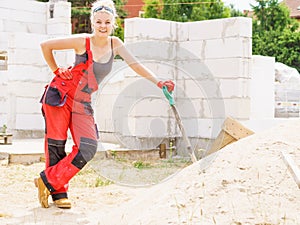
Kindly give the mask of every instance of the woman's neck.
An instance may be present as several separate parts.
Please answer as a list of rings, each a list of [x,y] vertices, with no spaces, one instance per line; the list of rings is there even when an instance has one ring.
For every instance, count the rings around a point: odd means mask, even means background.
[[[95,46],[99,47],[103,47],[107,45],[109,41],[109,36],[107,37],[98,37],[94,35],[92,35],[91,38],[92,44]]]

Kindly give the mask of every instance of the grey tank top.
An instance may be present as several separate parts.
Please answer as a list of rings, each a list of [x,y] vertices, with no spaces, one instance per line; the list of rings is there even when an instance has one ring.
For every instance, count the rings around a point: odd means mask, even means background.
[[[111,39],[111,47],[112,51],[110,59],[109,58],[108,62],[102,63],[93,61],[93,71],[94,73],[98,84],[109,74],[112,69],[112,65],[114,57],[113,51],[113,47],[112,38]],[[86,51],[85,53],[81,54],[82,55],[77,54],[76,53],[74,67],[82,62],[86,62],[88,56]]]

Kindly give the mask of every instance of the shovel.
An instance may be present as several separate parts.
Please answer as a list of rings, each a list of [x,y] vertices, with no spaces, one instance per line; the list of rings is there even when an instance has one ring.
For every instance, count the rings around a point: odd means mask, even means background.
[[[194,151],[191,146],[191,144],[187,136],[181,119],[176,106],[175,107],[175,102],[173,96],[172,97],[172,92],[169,92],[167,87],[165,86],[164,85],[162,89],[164,94],[168,100],[174,114],[178,125],[182,134],[184,140],[187,146],[187,150],[193,163],[197,162],[197,159],[195,155]]]

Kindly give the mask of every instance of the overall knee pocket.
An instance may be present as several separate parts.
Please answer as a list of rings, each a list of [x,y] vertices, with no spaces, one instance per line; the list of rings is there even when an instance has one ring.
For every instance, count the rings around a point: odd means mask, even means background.
[[[96,140],[82,137],[80,140],[80,143],[79,150],[72,162],[72,164],[78,168],[78,169],[82,169],[87,163],[89,161],[93,158],[97,150],[97,142]]]

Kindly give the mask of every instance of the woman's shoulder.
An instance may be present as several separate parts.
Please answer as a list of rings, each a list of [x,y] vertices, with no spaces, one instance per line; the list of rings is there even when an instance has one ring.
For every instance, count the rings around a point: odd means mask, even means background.
[[[115,36],[111,36],[113,44],[113,46],[118,47],[122,46],[124,44],[122,40],[118,37]]]

